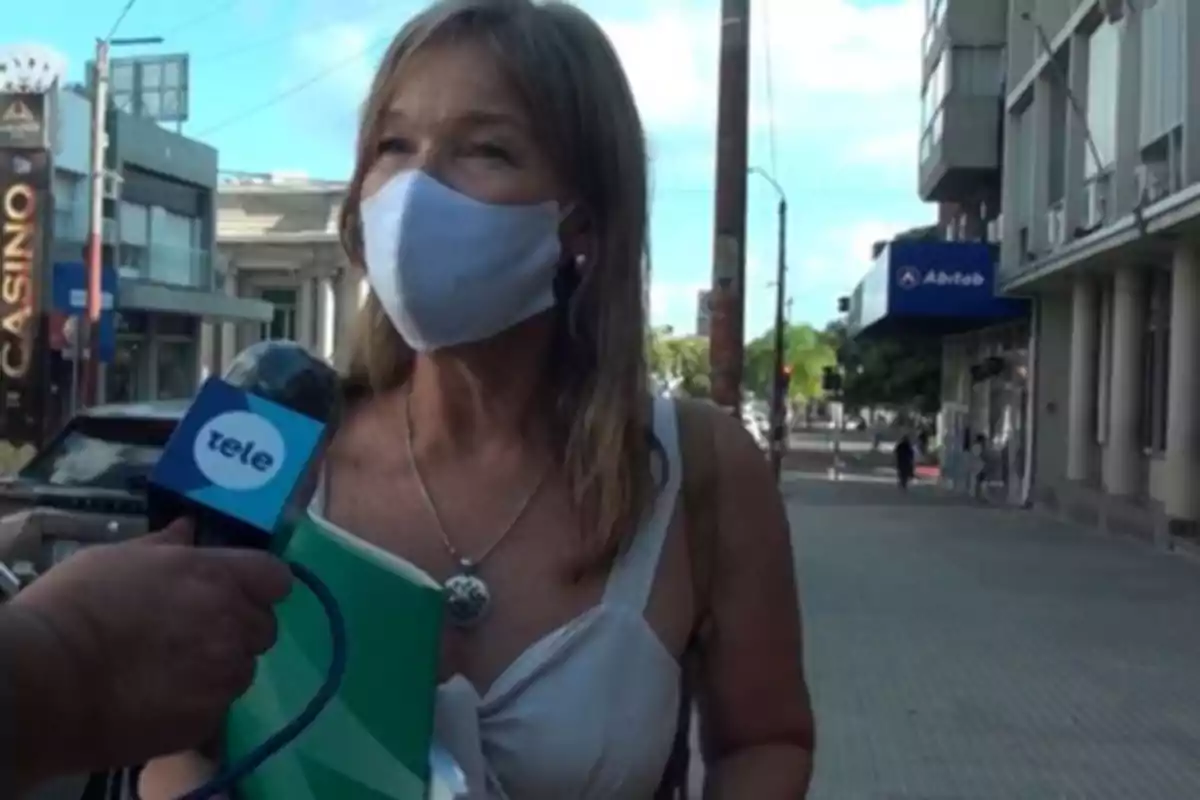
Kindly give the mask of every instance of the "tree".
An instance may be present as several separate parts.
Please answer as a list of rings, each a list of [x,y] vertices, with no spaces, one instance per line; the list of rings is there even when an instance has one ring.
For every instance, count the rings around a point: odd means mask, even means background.
[[[672,328],[666,327],[649,332],[647,359],[651,377],[661,385],[692,397],[708,397],[711,392],[708,339],[696,336],[674,336]]]
[[[793,399],[812,399],[822,395],[821,385],[823,369],[836,363],[836,348],[830,339],[808,324],[789,325],[784,332],[784,364],[791,367],[792,375],[789,385],[789,396]],[[746,345],[745,351],[744,384],[747,390],[761,397],[770,397],[774,380],[775,338],[774,330],[769,330]]]
[[[941,341],[935,338],[915,337],[897,337],[869,340],[851,338],[842,320],[829,323],[824,333],[825,339],[835,346],[844,375],[843,399],[852,409],[875,405],[909,405],[924,413],[935,413],[940,406],[941,388]]]

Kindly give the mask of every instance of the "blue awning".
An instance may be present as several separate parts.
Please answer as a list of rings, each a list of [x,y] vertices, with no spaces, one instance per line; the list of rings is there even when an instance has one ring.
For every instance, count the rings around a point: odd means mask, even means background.
[[[897,239],[890,242],[883,248],[871,269],[851,295],[848,321],[851,336],[938,336],[984,328],[1025,317],[1028,313],[1028,300],[995,294],[995,283],[998,249],[994,244],[975,242],[953,242]]]

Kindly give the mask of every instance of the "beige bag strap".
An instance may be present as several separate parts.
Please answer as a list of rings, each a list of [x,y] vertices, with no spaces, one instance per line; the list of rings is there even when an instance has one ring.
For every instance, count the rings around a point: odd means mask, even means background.
[[[694,690],[698,677],[698,653],[701,632],[708,623],[710,590],[717,528],[717,472],[716,455],[711,426],[705,417],[712,412],[703,402],[692,400],[675,400],[682,471],[681,491],[696,610],[696,622],[682,659],[683,672],[677,732],[662,783],[656,795],[656,800],[683,800],[687,798],[690,763],[691,723],[694,705]]]

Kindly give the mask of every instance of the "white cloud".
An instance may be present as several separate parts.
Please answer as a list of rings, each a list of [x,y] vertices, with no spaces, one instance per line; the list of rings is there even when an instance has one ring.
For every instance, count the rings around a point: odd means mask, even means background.
[[[876,166],[891,168],[901,165],[914,167],[912,178],[916,178],[916,156],[919,144],[919,132],[915,130],[886,133],[865,137],[854,142],[846,148],[845,156],[848,163],[859,166]]]
[[[668,281],[652,279],[650,290],[650,317],[652,326],[673,323],[681,319],[690,320],[678,333],[688,333],[694,331],[694,323],[697,313],[700,292],[710,287],[708,283],[697,281]]]
[[[818,94],[835,93],[873,96],[906,94],[914,104],[918,87],[923,8],[923,0],[909,0],[865,7],[846,0],[766,0],[755,7],[760,11],[751,24],[769,27],[778,88],[785,93],[796,91]]]
[[[864,8],[849,0],[768,0],[755,4],[751,22],[753,87],[751,103],[754,122],[764,124],[769,116],[763,95],[765,55],[771,53],[776,123],[802,120],[806,115],[821,114],[821,108],[794,102],[806,95],[851,94],[869,97],[904,97],[905,107],[916,107],[922,0],[903,0]],[[716,0],[662,0],[644,5],[641,14],[612,15],[607,0],[579,0],[582,7],[594,14],[613,42],[630,77],[642,114],[651,130],[685,124],[711,127],[715,120],[720,8]],[[363,23],[330,24],[296,40],[296,52],[302,62],[325,67],[351,59],[388,27],[388,19]],[[362,56],[361,63],[339,70],[338,81],[352,102],[360,101],[375,65],[375,51]],[[397,29],[407,12],[399,11],[393,24]]]
[[[645,125],[654,132],[679,126],[691,126],[702,120],[709,121],[715,118],[716,98],[712,88],[715,77],[715,66],[705,51],[703,27],[697,24],[696,16],[680,8],[658,7],[645,16],[627,19],[599,19],[612,42],[626,70]]]

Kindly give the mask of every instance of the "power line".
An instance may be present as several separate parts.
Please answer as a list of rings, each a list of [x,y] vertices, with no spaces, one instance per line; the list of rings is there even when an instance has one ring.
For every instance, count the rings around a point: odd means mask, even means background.
[[[262,48],[277,44],[289,42],[300,36],[310,33],[326,32],[330,26],[361,21],[382,12],[395,10],[392,6],[386,3],[376,3],[366,11],[343,18],[330,18],[308,26],[291,28],[260,39],[245,42],[221,49],[209,54],[202,51],[191,57],[205,65],[253,52]],[[205,18],[201,16],[200,20],[193,20],[189,25]],[[227,5],[234,5],[238,0],[234,0]]]
[[[106,41],[112,39],[129,12],[135,4],[137,0],[128,0],[117,17],[105,39]]]
[[[205,137],[271,108],[317,84],[341,70],[354,65],[370,52],[392,38],[391,32],[384,36],[378,37],[359,50],[342,60],[335,62],[317,74],[286,89],[263,102],[198,133],[195,138]]]
[[[235,7],[242,0],[226,0],[222,2],[215,2],[205,11],[167,29],[162,35],[166,38],[193,27],[217,16]]]
[[[770,6],[770,0],[763,0],[763,17],[766,97],[767,101],[769,158],[771,172],[773,176],[778,174],[777,144],[773,79],[772,37],[769,12]]]

